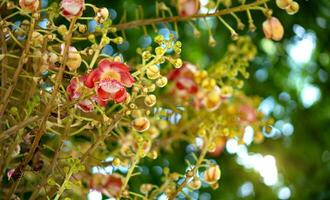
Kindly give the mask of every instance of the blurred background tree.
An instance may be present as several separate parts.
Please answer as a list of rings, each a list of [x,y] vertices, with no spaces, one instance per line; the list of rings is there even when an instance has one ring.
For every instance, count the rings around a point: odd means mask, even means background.
[[[317,1],[297,1],[300,5],[300,11],[294,16],[290,16],[273,5],[274,16],[278,17],[285,27],[285,38],[280,42],[275,42],[263,39],[261,31],[261,25],[265,18],[262,14],[254,16],[257,26],[257,32],[240,32],[251,36],[254,42],[258,47],[258,56],[253,62],[250,68],[251,77],[247,80],[244,90],[250,95],[256,95],[264,98],[259,108],[276,119],[273,129],[266,137],[262,145],[252,144],[247,148],[232,141],[227,143],[226,150],[219,156],[215,158],[221,166],[223,172],[219,189],[215,190],[207,189],[201,189],[199,193],[193,194],[199,199],[330,199],[330,87],[329,83],[330,61],[330,39],[329,35],[330,27],[330,1],[326,0]],[[227,44],[231,41],[229,32],[215,19],[208,19],[208,24],[214,33],[217,43],[215,47],[208,47],[208,34],[203,20],[198,20],[197,23],[201,29],[201,35],[199,39],[195,39],[192,27],[187,23],[179,23],[180,40],[183,44],[182,59],[196,64],[202,67],[207,67],[219,61],[225,52]],[[140,5],[144,8],[144,16],[152,16],[154,11],[154,1],[150,0],[142,1],[127,0],[106,3],[102,6],[114,7],[117,13],[135,13],[136,8]],[[189,149],[185,144],[181,144],[175,154],[170,154],[157,160],[160,166],[172,165],[181,165]],[[148,39],[148,35],[143,36],[142,30],[133,29],[126,32],[126,37],[137,43],[129,43],[123,50],[127,49],[126,54],[133,54],[135,48]],[[157,166],[147,166],[151,163],[145,163],[145,179],[150,181],[150,175],[157,176]],[[165,27],[158,30],[165,32],[172,28]],[[202,5],[206,5],[208,1],[203,0]],[[140,178],[134,181],[145,181]],[[128,14],[128,18],[135,16]],[[118,22],[121,17],[117,16]]]

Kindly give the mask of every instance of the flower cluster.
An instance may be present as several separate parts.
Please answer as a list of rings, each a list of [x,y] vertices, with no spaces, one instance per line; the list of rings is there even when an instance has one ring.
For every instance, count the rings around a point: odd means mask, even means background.
[[[116,103],[121,103],[127,99],[129,95],[126,90],[126,87],[130,87],[134,84],[134,79],[130,73],[129,68],[126,64],[118,62],[114,62],[107,59],[102,59],[98,64],[97,68],[88,73],[88,74],[78,78],[73,78],[67,88],[67,92],[69,95],[69,100],[79,99],[77,106],[82,110],[86,112],[92,111],[93,107],[93,102],[97,102],[101,106],[106,106],[109,101],[113,101]],[[82,95],[92,95],[92,98],[83,98],[83,100],[79,100],[84,96]],[[94,93],[92,89],[96,92]]]
[[[168,75],[168,79],[174,83],[174,87],[173,87],[171,92],[175,95],[179,97],[184,100],[193,100],[193,106],[197,109],[204,107],[207,111],[213,111],[217,109],[220,105],[222,100],[227,98],[221,91],[220,87],[216,83],[215,79],[209,77],[206,71],[202,70],[198,70],[197,67],[187,62],[185,62],[181,68],[172,70]]]

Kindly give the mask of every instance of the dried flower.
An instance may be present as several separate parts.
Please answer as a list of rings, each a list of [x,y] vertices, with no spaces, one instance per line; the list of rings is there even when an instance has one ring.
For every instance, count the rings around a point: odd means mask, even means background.
[[[270,18],[263,22],[263,30],[266,38],[268,39],[272,39],[276,41],[278,41],[282,39],[284,34],[284,29],[281,23],[278,19],[274,17],[270,17]]]

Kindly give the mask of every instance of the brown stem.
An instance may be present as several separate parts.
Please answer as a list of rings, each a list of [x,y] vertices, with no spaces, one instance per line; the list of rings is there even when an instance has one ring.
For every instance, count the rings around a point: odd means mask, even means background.
[[[73,108],[72,114],[69,120],[66,124],[64,129],[63,136],[65,138],[62,138],[61,143],[55,152],[51,162],[50,165],[50,169],[48,172],[46,176],[46,178],[44,178],[42,183],[34,190],[29,200],[33,200],[36,199],[40,191],[40,189],[46,186],[48,180],[54,172],[55,167],[56,165],[57,159],[60,153],[62,148],[63,148],[64,142],[67,138],[70,131],[71,126],[73,121],[73,118],[75,110]]]
[[[22,169],[24,169],[29,162],[33,157],[34,153],[38,146],[41,138],[44,135],[46,127],[46,123],[47,121],[56,99],[57,95],[59,91],[59,88],[62,82],[63,75],[65,68],[65,64],[67,60],[72,36],[75,24],[77,18],[73,18],[71,21],[69,29],[68,34],[65,39],[65,45],[63,55],[63,61],[60,67],[60,69],[56,77],[56,80],[52,95],[50,101],[47,105],[44,112],[43,116],[41,117],[41,121],[39,127],[39,129],[36,134],[34,140],[32,144],[29,152],[25,159],[24,163],[22,165]],[[10,198],[15,191],[17,186],[20,179],[13,185],[13,186],[10,192],[9,197]]]
[[[0,119],[2,119],[9,101],[9,99],[13,92],[15,88],[20,74],[22,70],[27,58],[27,54],[29,53],[32,36],[33,30],[34,32],[35,22],[36,24],[35,18],[32,18],[27,39],[24,47],[23,52],[18,63],[18,65],[14,74],[13,78],[12,83],[8,88],[5,93],[4,98],[3,96],[2,102],[0,106]]]
[[[193,19],[209,17],[216,16],[221,16],[229,14],[236,12],[240,12],[248,10],[252,8],[263,4],[271,0],[260,0],[255,2],[248,4],[241,5],[236,7],[229,8],[217,11],[213,13],[199,14],[191,16],[175,16],[166,18],[162,18],[146,19],[136,20],[129,22],[116,25],[112,26],[120,30],[135,28],[141,26],[151,25],[159,23],[173,22],[184,21],[188,21]]]
[[[4,140],[10,137],[11,137],[12,134],[17,132],[20,129],[25,127],[25,126],[38,120],[39,118],[38,116],[35,116],[31,117],[19,123],[5,131],[1,133],[0,137],[0,141]]]
[[[88,157],[98,146],[98,145],[108,137],[110,132],[114,129],[118,122],[120,121],[126,110],[126,108],[119,113],[117,115],[113,121],[112,122],[111,126],[109,126],[107,130],[104,132],[102,136],[98,137],[98,138],[89,148],[82,156],[81,159],[81,163],[84,163]]]
[[[198,159],[196,164],[192,170],[192,174],[194,175],[196,174],[198,169],[202,163],[206,154],[208,150],[208,142],[210,141],[210,137],[209,139],[205,139],[205,143],[204,143],[202,151]],[[169,200],[174,200],[178,194],[188,183],[191,177],[186,176],[184,181],[180,184],[176,191],[173,192],[169,198]]]
[[[1,87],[6,88],[7,78],[7,71],[5,66],[7,65],[7,55],[6,57],[7,51],[7,44],[5,40],[5,37],[3,31],[2,31],[4,27],[1,27],[0,36],[1,45],[2,51],[2,55],[5,56],[2,61],[1,78]],[[0,93],[1,97],[3,95],[1,91]],[[0,19],[1,21],[1,17]]]

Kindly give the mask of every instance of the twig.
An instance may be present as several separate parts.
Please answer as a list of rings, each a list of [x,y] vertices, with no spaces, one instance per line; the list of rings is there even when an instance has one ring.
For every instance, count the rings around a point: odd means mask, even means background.
[[[154,25],[152,24],[171,22],[186,21],[194,19],[201,18],[217,16],[221,16],[237,12],[240,12],[248,10],[252,8],[263,4],[271,0],[260,0],[255,2],[248,4],[241,5],[236,7],[229,8],[217,11],[213,13],[199,14],[191,16],[176,16],[165,18],[160,18],[135,20],[130,22],[119,24],[112,26],[120,30],[135,28],[141,26]]]
[[[6,91],[6,92],[2,100],[2,102],[0,106],[0,119],[2,119],[9,101],[9,99],[13,92],[15,88],[20,74],[26,61],[28,52],[29,52],[32,36],[33,31],[35,26],[36,20],[35,18],[32,18],[27,39],[24,47],[23,52],[20,59],[18,63],[18,65],[13,77],[12,83]]]

